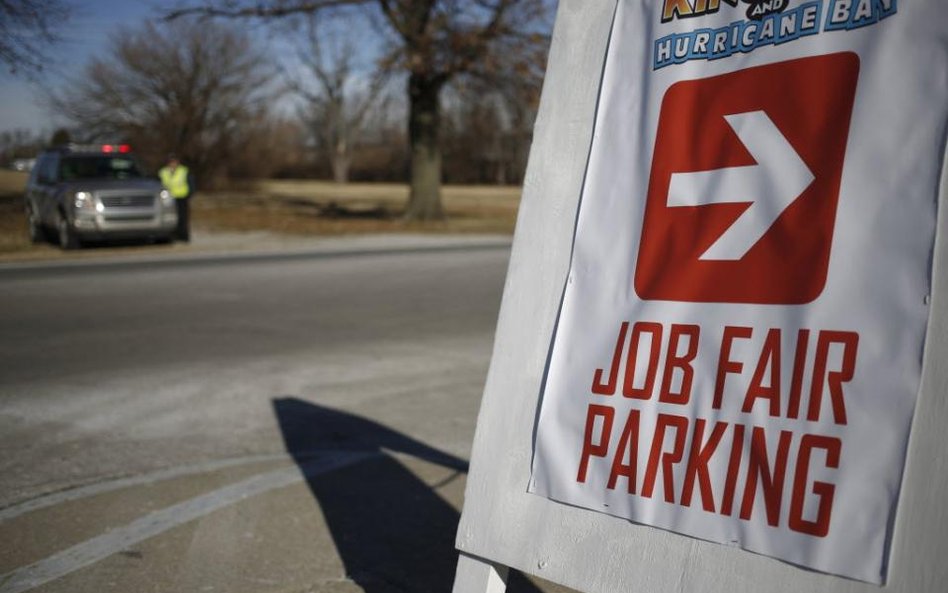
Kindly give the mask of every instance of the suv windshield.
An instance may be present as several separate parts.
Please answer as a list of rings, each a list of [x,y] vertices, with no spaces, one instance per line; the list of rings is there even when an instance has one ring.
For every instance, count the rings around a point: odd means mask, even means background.
[[[144,177],[135,161],[128,157],[104,155],[92,155],[90,156],[67,156],[63,157],[60,170],[61,174],[60,179],[64,181],[69,181],[81,179],[127,179]]]

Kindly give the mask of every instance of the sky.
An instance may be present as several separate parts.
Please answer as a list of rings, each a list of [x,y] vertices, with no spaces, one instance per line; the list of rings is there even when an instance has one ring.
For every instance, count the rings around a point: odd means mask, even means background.
[[[59,32],[64,40],[49,53],[52,59],[51,70],[41,79],[41,83],[54,83],[60,80],[64,74],[79,72],[91,56],[106,51],[111,33],[123,26],[137,26],[146,19],[155,17],[159,3],[152,0],[87,0],[69,2],[72,18]],[[44,108],[36,84],[11,75],[6,69],[0,69],[0,131],[24,128],[36,131],[52,131],[58,122],[55,115]]]
[[[11,75],[6,68],[0,67],[0,132],[26,128],[34,133],[51,134],[58,127],[68,123],[45,105],[40,85],[58,88],[68,93],[68,88],[62,85],[66,77],[79,75],[92,57],[106,54],[114,34],[123,28],[137,28],[150,19],[157,21],[162,13],[175,3],[161,0],[65,0],[72,12],[70,19],[59,30],[62,41],[50,49],[51,65],[38,82]],[[281,32],[265,26],[259,21],[242,21],[242,28],[249,31],[285,68],[290,75],[302,71],[294,59],[298,49],[291,47]],[[352,20],[343,17],[340,24],[343,37],[350,36],[357,39],[354,49],[361,55],[356,59],[363,66],[369,66],[380,47],[381,41],[366,21],[358,19]],[[292,98],[284,96],[276,107],[279,112],[293,112]],[[365,34],[352,35],[352,28],[356,28]]]
[[[13,76],[5,69],[0,68],[0,132],[18,129],[27,129],[35,132],[51,134],[56,128],[67,123],[43,105],[40,85],[61,86],[65,76],[79,74],[91,58],[107,53],[112,35],[124,27],[137,28],[150,19],[158,20],[162,9],[167,9],[172,3],[159,0],[66,0],[72,11],[71,19],[59,32],[64,39],[50,51],[53,66],[38,83]],[[279,43],[279,35],[270,34],[257,21],[250,29],[272,53],[279,53],[283,62],[296,51]],[[289,69],[293,64],[286,64]]]

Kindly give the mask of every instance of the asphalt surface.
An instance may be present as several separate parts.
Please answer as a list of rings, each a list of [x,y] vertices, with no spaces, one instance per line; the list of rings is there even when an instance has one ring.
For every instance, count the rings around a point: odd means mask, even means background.
[[[453,542],[481,391],[486,375],[509,250],[505,242],[430,243],[297,252],[0,266],[0,593],[27,591],[130,591],[325,592],[450,591],[456,559]],[[514,576],[509,591],[561,590]]]

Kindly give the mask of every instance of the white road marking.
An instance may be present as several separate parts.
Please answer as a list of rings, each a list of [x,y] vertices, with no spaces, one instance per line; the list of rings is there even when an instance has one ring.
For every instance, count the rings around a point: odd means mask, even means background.
[[[32,564],[14,570],[0,577],[0,593],[20,593],[37,587],[83,568],[173,528],[204,516],[230,505],[264,493],[300,482],[304,479],[344,467],[382,454],[378,452],[336,452],[305,463],[301,467],[293,466],[260,474],[151,513],[99,536],[92,538]]]
[[[138,476],[125,477],[54,492],[4,508],[0,510],[0,523],[17,517],[24,514],[52,506],[124,488],[154,483],[165,480],[192,475],[212,472],[231,467],[261,462],[285,460],[293,461],[291,456],[284,453],[218,460],[166,469]]]

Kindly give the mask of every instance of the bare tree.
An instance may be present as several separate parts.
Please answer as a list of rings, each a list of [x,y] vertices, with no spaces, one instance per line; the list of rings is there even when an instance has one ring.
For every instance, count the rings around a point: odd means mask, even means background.
[[[41,71],[50,46],[59,41],[58,30],[69,16],[69,9],[63,0],[0,0],[0,60],[12,74],[30,77]]]
[[[328,157],[335,182],[348,183],[354,148],[364,130],[370,110],[385,102],[380,93],[385,80],[384,71],[378,70],[372,72],[359,67],[356,47],[348,33],[343,40],[337,32],[319,24],[315,19],[309,18],[305,25],[305,42],[297,54],[305,77],[298,77],[290,73],[286,74],[287,85],[304,101],[300,114],[320,148]]]
[[[256,115],[246,118],[238,131],[238,136],[231,140],[235,148],[226,162],[229,180],[252,180],[266,178],[276,175],[285,175],[287,171],[301,167],[305,151],[305,142],[298,122],[295,118],[277,116],[267,111],[260,111]]]
[[[120,139],[132,142],[136,150],[153,164],[159,162],[170,152],[178,153],[204,182],[226,173],[227,164],[247,142],[246,133],[248,122],[255,123],[267,109],[270,96],[267,91],[272,74],[267,61],[244,33],[219,24],[198,22],[185,19],[157,26],[150,23],[137,30],[124,30],[115,35],[107,56],[92,60],[82,75],[69,81],[60,90],[51,92],[52,107],[69,117],[88,137],[113,141]]]
[[[439,135],[441,120],[440,94],[448,82],[459,76],[472,76],[487,79],[497,74],[518,73],[526,77],[542,69],[548,38],[545,26],[541,26],[549,12],[548,0],[249,0],[204,0],[166,13],[169,19],[194,14],[217,17],[255,17],[267,19],[336,10],[349,6],[360,5],[374,10],[384,23],[393,42],[384,63],[407,74],[408,116],[408,133],[411,150],[411,190],[406,216],[411,219],[438,219],[444,216],[440,192],[442,159]]]
[[[489,183],[504,184],[520,178],[514,170],[518,165],[515,153],[515,139],[517,132],[503,104],[494,96],[488,95],[472,100],[469,96],[453,97],[446,101],[442,138],[444,157],[444,175],[446,180],[452,183]]]
[[[27,158],[31,158],[35,157],[45,144],[44,140],[41,135],[31,130],[21,128],[0,132],[0,163],[5,164],[15,159]]]
[[[449,86],[446,103],[445,150],[445,177],[453,182],[509,184],[521,182],[524,174],[541,87],[541,72],[528,75],[510,71],[493,73],[489,79],[463,77]]]

